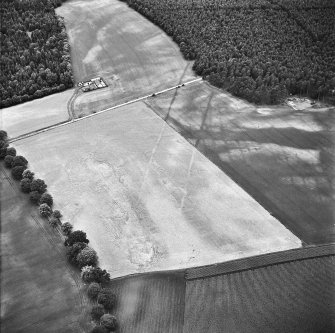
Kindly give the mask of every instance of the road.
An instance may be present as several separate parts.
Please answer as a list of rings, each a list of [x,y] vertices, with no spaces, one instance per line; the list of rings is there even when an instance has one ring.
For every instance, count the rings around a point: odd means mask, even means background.
[[[26,133],[17,137],[10,138],[9,143],[15,142],[45,132],[52,130],[56,128],[68,125],[72,123],[80,121],[84,121],[85,119],[93,117],[102,113],[114,110],[123,106],[147,99],[147,98],[156,96],[184,86],[189,85],[196,82],[202,81],[202,78],[198,78],[193,80],[182,83],[166,89],[143,96],[121,104],[108,108],[104,109],[88,115],[78,118],[69,120],[49,126],[41,129]]]

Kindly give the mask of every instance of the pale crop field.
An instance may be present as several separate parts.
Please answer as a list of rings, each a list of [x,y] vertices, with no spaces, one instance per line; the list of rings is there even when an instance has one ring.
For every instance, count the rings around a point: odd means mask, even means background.
[[[195,78],[192,68],[192,63],[183,59],[178,47],[163,31],[124,3],[116,0],[75,0],[66,2],[57,9],[57,13],[65,18],[65,23],[71,46],[71,51],[74,75],[77,82],[86,79],[102,76],[109,87],[90,92],[79,94],[74,103],[75,115],[82,115],[87,114],[164,89]]]
[[[49,191],[54,196],[56,205],[75,228],[85,230],[100,258],[100,265],[108,270],[113,277],[131,273],[188,267],[214,263],[241,257],[299,247],[301,242],[226,175],[169,126],[141,101],[128,106],[65,126],[16,142],[14,147],[29,160],[32,169],[49,184]]]
[[[71,89],[63,92],[54,94],[46,97],[10,107],[2,109],[0,109],[0,128],[6,130],[9,136],[13,138],[21,135],[30,132],[65,121],[69,119],[69,115],[67,105],[75,90]]]

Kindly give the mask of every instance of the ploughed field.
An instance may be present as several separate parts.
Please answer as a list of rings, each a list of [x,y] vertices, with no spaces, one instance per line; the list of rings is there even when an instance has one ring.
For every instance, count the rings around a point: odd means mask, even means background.
[[[80,274],[67,264],[64,247],[58,234],[50,228],[47,221],[39,217],[36,207],[31,205],[26,195],[21,192],[17,183],[11,177],[9,172],[4,170],[2,162],[0,168],[1,185],[0,189],[1,207],[0,211],[1,229],[1,331],[6,333],[23,332],[31,333],[42,332],[82,332],[87,330],[87,305],[86,294],[81,283]]]
[[[334,245],[326,245],[287,251],[226,262],[213,266],[208,266],[177,271],[145,274],[112,280],[110,287],[116,294],[118,301],[114,312],[119,319],[120,326],[119,333],[131,333],[167,332],[176,333],[267,332],[275,333],[284,332],[293,332],[300,333],[313,332],[332,333],[335,327],[333,295],[335,291]]]
[[[85,93],[79,93],[74,103],[74,110],[75,116],[87,114],[170,87],[189,80],[195,78],[191,62],[184,60],[178,46],[161,30],[149,21],[120,1],[114,0],[96,0],[90,1],[80,0],[66,1],[62,6],[57,9],[57,13],[65,18],[65,22],[71,48],[73,71],[76,82],[100,76],[102,76],[109,87]]]
[[[311,332],[333,333],[335,328],[334,312],[335,272],[334,268],[335,258],[333,254],[328,256],[278,264],[254,269],[192,280],[186,281],[184,320],[184,333],[208,333],[231,332],[241,333],[248,332],[252,333],[265,332],[274,333],[289,332],[302,333]]]
[[[299,247],[301,242],[224,173],[209,161],[143,103],[139,102],[115,110],[15,142],[14,147],[30,161],[31,169],[44,179],[55,199],[57,206],[76,229],[83,229],[87,234],[93,248],[97,250],[101,267],[105,268],[115,277],[131,273],[198,266],[258,254]]]
[[[335,127],[334,108],[310,108],[303,110],[294,110],[287,106],[267,107],[257,107],[229,95],[204,83],[196,83],[185,88],[152,98],[147,103],[158,114],[240,185],[297,236],[307,244],[327,243],[335,241],[334,219],[335,215],[335,168],[335,140],[334,131]]]
[[[173,333],[183,332],[185,300],[185,292],[186,282],[184,278],[184,271],[172,272],[152,273],[118,279],[111,282],[110,287],[116,295],[118,301],[114,312],[118,319],[120,324],[118,333],[127,333],[131,332],[142,333],[156,332]]]

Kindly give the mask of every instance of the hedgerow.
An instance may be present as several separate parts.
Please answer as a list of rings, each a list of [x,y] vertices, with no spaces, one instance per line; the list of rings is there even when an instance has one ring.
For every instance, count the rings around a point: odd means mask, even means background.
[[[109,314],[105,314],[100,318],[100,322],[101,326],[104,326],[107,330],[111,331],[115,331],[117,328],[117,321],[115,317],[113,315]]]
[[[40,199],[40,204],[46,203],[48,206],[52,207],[53,203],[53,197],[48,193],[43,193]]]
[[[110,311],[116,305],[116,297],[110,290],[102,287],[102,285],[110,281],[110,276],[108,272],[96,266],[98,261],[98,257],[96,251],[87,245],[90,242],[87,238],[86,233],[80,230],[73,231],[73,226],[70,222],[61,223],[62,213],[58,210],[52,211],[53,199],[50,193],[46,193],[47,186],[43,180],[39,179],[34,179],[34,173],[27,169],[28,161],[22,156],[16,156],[16,150],[8,147],[7,141],[8,137],[6,131],[0,130],[0,148],[11,153],[5,156],[4,165],[9,168],[12,168],[11,173],[14,179],[18,180],[22,179],[19,184],[23,193],[29,193],[29,198],[32,203],[39,206],[39,212],[41,216],[48,220],[51,227],[56,228],[60,226],[61,230],[66,237],[64,244],[67,248],[66,254],[69,261],[80,268],[82,267],[81,277],[85,283],[91,283],[87,289],[88,297],[92,299],[97,299],[98,304],[92,308],[91,315],[94,320],[99,321],[106,311]],[[91,332],[108,332],[112,330],[116,327],[116,318],[110,315],[104,317],[99,326],[95,327]]]
[[[104,312],[104,307],[102,305],[98,304],[99,305],[94,305],[91,310],[91,316],[93,321],[99,322],[101,317],[104,315],[105,311]]]
[[[77,259],[79,253],[86,247],[87,247],[87,244],[83,242],[77,242],[70,246],[68,247],[66,253],[67,257],[69,262],[77,266],[79,265]]]
[[[27,178],[24,178],[24,176],[20,183],[21,188],[22,192],[27,193],[29,193],[31,190],[30,185],[31,187],[31,180]],[[23,173],[24,175],[24,172]]]
[[[100,304],[104,306],[106,310],[110,311],[111,310],[115,307],[116,303],[116,297],[115,295],[111,290],[107,288],[103,288],[99,293],[97,299],[98,304]]]
[[[39,207],[39,211],[41,215],[41,216],[46,217],[50,217],[52,213],[51,207],[47,204],[46,203],[42,203]]]
[[[95,282],[91,282],[87,290],[87,295],[88,293],[89,298],[95,300],[97,297],[101,289],[101,287],[99,283]]]
[[[15,180],[20,180],[22,179],[22,175],[24,171],[27,168],[24,166],[16,166],[12,168],[11,173],[12,175]]]
[[[30,200],[33,204],[38,205],[39,201],[41,197],[41,194],[37,191],[31,191],[30,193],[29,200],[30,198]],[[31,186],[30,185],[30,190],[31,190]]]
[[[71,231],[72,233],[73,228],[72,224],[68,222],[64,222],[66,223],[62,224],[61,229],[62,233],[66,236],[70,235]]]

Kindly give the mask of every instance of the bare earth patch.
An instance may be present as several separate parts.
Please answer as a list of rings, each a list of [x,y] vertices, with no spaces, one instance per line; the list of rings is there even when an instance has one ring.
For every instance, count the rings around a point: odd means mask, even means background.
[[[76,228],[86,231],[93,247],[98,251],[101,266],[107,268],[113,277],[138,272],[180,268],[214,263],[241,257],[298,247],[302,243],[226,175],[172,129],[143,103],[140,102],[35,136],[15,143],[15,147],[31,161],[31,166],[49,185],[50,191],[56,199],[56,204]]]
[[[140,97],[193,79],[195,75],[191,69],[192,63],[183,59],[178,47],[163,31],[124,3],[116,0],[95,0],[89,1],[76,0],[68,1],[57,9],[57,13],[64,17],[71,47],[74,76],[77,82],[102,75],[109,87],[90,92],[79,94],[75,102],[75,115],[84,115]]]

